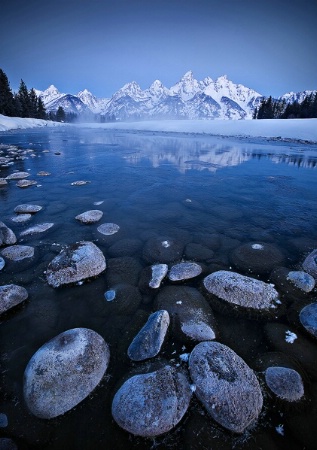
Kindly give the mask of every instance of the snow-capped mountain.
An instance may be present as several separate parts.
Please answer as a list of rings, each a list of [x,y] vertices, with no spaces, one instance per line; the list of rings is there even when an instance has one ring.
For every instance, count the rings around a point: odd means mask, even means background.
[[[143,91],[136,82],[128,83],[113,95],[108,104],[104,113],[106,117],[114,117],[118,120],[156,118],[213,119],[217,118],[226,119],[240,119],[251,118],[254,109],[263,97],[255,91],[240,84],[235,84],[225,76],[217,78],[214,82],[209,76],[201,81],[195,79],[193,73],[189,71],[174,85],[168,89],[157,79],[149,88]]]
[[[165,87],[160,80],[155,80],[150,87],[144,90],[134,81],[126,84],[109,98],[96,98],[87,88],[75,95],[60,93],[56,87],[52,85],[44,91],[35,91],[42,99],[47,111],[56,111],[61,105],[66,112],[71,112],[80,115],[99,115],[105,120],[128,120],[151,119],[250,119],[255,109],[264,97],[259,93],[241,84],[235,84],[224,75],[214,80],[208,76],[200,81],[195,79],[192,71],[188,71],[176,84],[169,88]],[[298,93],[291,92],[280,97],[290,103],[296,100],[301,103],[307,95],[317,91],[305,91]]]
[[[304,90],[306,91],[296,92],[298,93],[292,92],[290,92],[285,94],[280,97],[279,96],[279,100],[285,100],[287,104],[288,103],[294,103],[295,101],[299,103],[302,103],[306,97],[312,94],[314,94],[314,96],[317,92],[317,90]]]

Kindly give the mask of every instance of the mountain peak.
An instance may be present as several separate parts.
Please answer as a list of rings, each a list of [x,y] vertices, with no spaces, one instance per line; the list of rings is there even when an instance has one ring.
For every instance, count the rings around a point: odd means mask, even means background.
[[[53,84],[49,86],[44,92],[44,93],[51,94],[59,94],[59,92],[57,88],[53,85]]]
[[[183,76],[181,79],[182,80],[193,80],[194,78],[193,72],[190,70],[191,71],[187,71]]]

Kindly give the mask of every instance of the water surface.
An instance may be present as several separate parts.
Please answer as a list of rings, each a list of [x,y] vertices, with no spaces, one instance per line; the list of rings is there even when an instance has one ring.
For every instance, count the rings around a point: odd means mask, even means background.
[[[8,416],[9,425],[1,433],[15,440],[21,449],[73,449],[182,448],[259,448],[263,445],[295,449],[303,449],[303,438],[296,440],[296,432],[289,425],[298,412],[280,410],[265,399],[265,407],[256,428],[241,437],[231,435],[213,422],[195,399],[181,423],[167,435],[151,440],[130,436],[116,425],[111,417],[111,402],[119,379],[136,365],[127,359],[126,350],[141,322],[153,311],[153,297],[144,296],[140,307],[131,314],[118,314],[106,300],[104,293],[115,286],[106,273],[81,285],[54,289],[48,286],[45,279],[47,265],[64,245],[83,240],[93,241],[100,247],[108,261],[121,255],[109,250],[113,244],[123,239],[133,239],[141,244],[130,255],[140,269],[148,265],[142,257],[142,248],[149,238],[156,235],[178,238],[187,243],[203,243],[204,236],[216,236],[218,244],[213,250],[213,257],[203,262],[209,272],[215,267],[231,269],[230,254],[239,245],[249,242],[274,243],[286,256],[286,268],[298,268],[308,252],[317,247],[317,147],[313,145],[254,140],[230,140],[218,137],[174,135],[66,128],[0,133],[0,143],[13,144],[28,151],[26,159],[14,161],[13,165],[1,168],[0,177],[5,177],[16,170],[30,172],[30,178],[38,184],[21,190],[14,180],[0,190],[1,220],[19,236],[21,231],[36,223],[53,222],[55,226],[47,233],[19,238],[19,243],[36,247],[36,261],[30,267],[17,269],[8,265],[0,273],[0,284],[16,283],[24,286],[29,292],[29,300],[1,317],[1,368],[2,404],[0,411]],[[111,362],[106,377],[89,398],[63,416],[49,421],[37,419],[29,413],[23,399],[23,372],[30,358],[39,347],[62,331],[76,327],[88,327],[99,333],[110,344]],[[220,341],[232,347],[252,366],[253,359],[260,353],[272,350],[263,333],[264,322],[214,312],[223,331]],[[17,224],[12,221],[15,206],[22,203],[34,203],[44,207],[25,224]],[[100,209],[105,214],[98,224],[84,225],[75,220],[75,216],[90,209]],[[161,357],[178,364],[178,355],[184,351],[178,343],[169,342]],[[105,221],[120,225],[120,231],[106,240],[97,231],[97,226]],[[290,314],[277,319],[288,325],[293,305],[289,303]],[[122,281],[137,285],[138,281],[122,274]],[[308,449],[314,438],[315,430],[306,436]],[[185,283],[200,289],[200,279]],[[284,430],[284,437],[275,430],[281,423]],[[37,175],[39,171],[47,171],[52,174],[46,177]],[[71,185],[78,180],[89,182],[81,186]],[[316,380],[311,380],[312,392],[316,392]],[[243,345],[253,350],[248,354]],[[265,282],[269,276],[260,276]]]

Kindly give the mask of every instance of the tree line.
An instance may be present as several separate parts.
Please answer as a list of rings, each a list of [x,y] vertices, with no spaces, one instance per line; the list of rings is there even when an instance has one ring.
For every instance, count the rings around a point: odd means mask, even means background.
[[[275,99],[271,97],[271,96],[267,98],[262,100],[258,108],[254,109],[253,119],[282,119],[305,118],[317,118],[317,92],[313,92],[305,97],[302,102],[295,101],[291,103],[287,103],[285,99]]]
[[[18,91],[19,92],[13,93],[10,87],[9,81],[7,76],[1,68],[0,71],[0,114],[11,117],[35,118],[63,122],[69,122],[74,121],[77,117],[77,115],[73,113],[65,113],[64,109],[60,106],[56,112],[50,111],[47,113],[42,99],[38,96],[33,88],[29,90],[23,80],[21,79]]]

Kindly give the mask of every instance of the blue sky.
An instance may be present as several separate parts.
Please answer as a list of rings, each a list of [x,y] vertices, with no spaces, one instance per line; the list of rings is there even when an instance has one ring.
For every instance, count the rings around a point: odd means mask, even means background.
[[[22,77],[28,87],[43,90],[53,83],[61,92],[74,93],[86,88],[99,97],[108,97],[129,81],[137,81],[144,90],[156,79],[160,79],[165,86],[170,87],[177,82],[186,71],[192,70],[197,80],[209,76],[214,79],[225,74],[234,82],[243,84],[265,95],[279,96],[286,92],[317,88],[317,59],[315,55],[317,38],[317,0],[311,0],[87,0],[2,0],[0,11],[0,67],[7,74],[12,89],[16,89]]]

